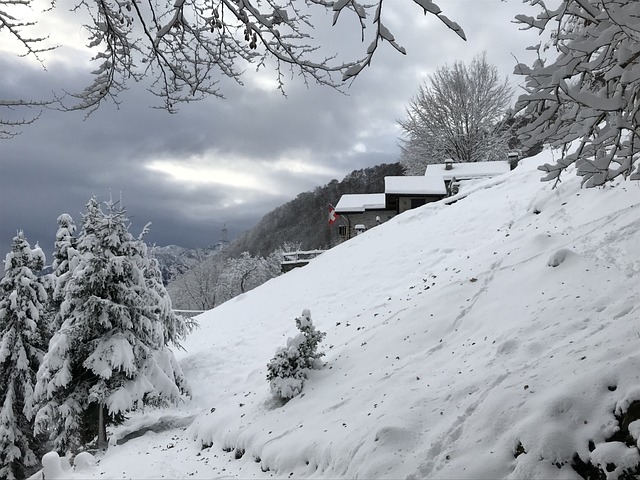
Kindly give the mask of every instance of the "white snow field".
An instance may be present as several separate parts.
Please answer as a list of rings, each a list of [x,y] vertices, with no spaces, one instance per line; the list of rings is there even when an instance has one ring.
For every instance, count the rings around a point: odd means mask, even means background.
[[[112,445],[95,467],[87,463],[79,470],[60,473],[61,478],[405,478],[579,478],[570,465],[576,452],[584,463],[618,466],[607,475],[612,478],[640,462],[639,450],[622,442],[605,442],[618,428],[616,417],[640,397],[640,183],[623,181],[598,189],[583,189],[571,170],[555,190],[535,168],[552,155],[546,151],[509,173],[472,185],[456,204],[435,203],[408,212],[315,258],[308,266],[287,273],[198,317],[200,324],[177,355],[191,385],[194,396],[175,409],[142,411],[112,432]],[[311,373],[301,395],[282,405],[271,398],[265,368],[278,347],[297,332],[294,319],[307,307],[317,328],[326,332],[324,368]],[[127,434],[148,426],[156,430],[122,443]],[[638,442],[640,420],[628,427]]]

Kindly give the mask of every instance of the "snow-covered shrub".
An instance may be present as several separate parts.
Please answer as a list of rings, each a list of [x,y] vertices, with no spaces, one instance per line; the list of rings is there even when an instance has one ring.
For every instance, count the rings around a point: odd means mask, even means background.
[[[317,330],[311,320],[310,310],[305,309],[300,317],[296,318],[296,327],[302,332],[292,338],[288,339],[286,347],[280,347],[267,366],[267,379],[270,383],[271,392],[276,396],[286,400],[294,397],[300,394],[310,369],[319,368],[320,364],[319,360],[325,353],[317,351],[319,344],[327,334]]]

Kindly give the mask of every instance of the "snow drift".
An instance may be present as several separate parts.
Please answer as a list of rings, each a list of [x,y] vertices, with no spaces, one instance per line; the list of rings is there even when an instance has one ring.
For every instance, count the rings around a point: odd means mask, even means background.
[[[620,425],[620,418],[640,396],[640,187],[637,182],[620,182],[598,189],[581,190],[579,180],[570,173],[556,189],[541,181],[535,167],[549,158],[545,152],[505,175],[470,186],[453,205],[440,201],[406,213],[321,255],[306,266],[281,276],[198,317],[200,326],[184,344],[186,351],[177,355],[193,390],[193,398],[178,409],[137,416],[114,433],[114,438],[167,415],[181,418],[196,415],[189,427],[147,434],[110,448],[95,471],[95,476],[146,478],[164,476],[206,478],[216,475],[248,477],[451,478],[578,478],[573,464],[613,466],[611,478],[640,462],[637,445],[611,440]],[[267,362],[295,331],[294,319],[308,307],[319,330],[326,331],[324,368],[310,372],[301,395],[284,404],[273,400],[265,377]],[[633,421],[627,428],[637,443],[640,424]]]

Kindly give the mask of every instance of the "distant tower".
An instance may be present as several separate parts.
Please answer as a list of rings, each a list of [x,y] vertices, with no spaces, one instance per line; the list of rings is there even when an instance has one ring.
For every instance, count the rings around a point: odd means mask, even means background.
[[[219,250],[223,250],[224,249],[228,246],[229,242],[228,237],[228,230],[226,226],[226,222],[225,222],[222,229],[221,230],[221,237],[219,243],[218,241],[218,246]]]

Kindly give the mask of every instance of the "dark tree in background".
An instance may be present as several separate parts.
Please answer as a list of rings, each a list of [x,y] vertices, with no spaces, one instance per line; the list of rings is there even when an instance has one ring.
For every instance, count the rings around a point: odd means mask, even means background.
[[[301,193],[294,199],[266,214],[254,228],[234,240],[225,253],[231,256],[239,256],[244,250],[254,255],[267,256],[286,243],[298,243],[302,250],[321,249],[331,248],[341,241],[336,225],[328,225],[328,208],[330,204],[335,205],[343,194],[360,193],[384,193],[384,177],[402,175],[402,168],[399,163],[392,163],[356,170],[346,175],[342,181],[334,180],[312,191]]]

